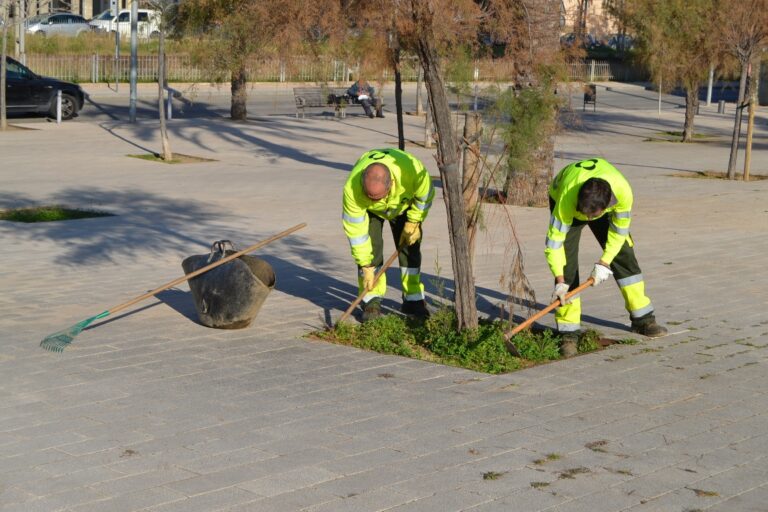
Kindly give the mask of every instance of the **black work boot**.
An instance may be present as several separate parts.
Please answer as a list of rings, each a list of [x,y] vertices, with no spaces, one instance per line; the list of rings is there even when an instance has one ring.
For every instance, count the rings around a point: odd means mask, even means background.
[[[656,323],[654,315],[645,315],[647,316],[632,321],[631,331],[652,338],[664,337],[668,332],[667,328]]]
[[[572,331],[568,332],[561,332],[560,335],[561,339],[560,344],[560,352],[563,358],[571,358],[578,354],[578,343],[580,334],[579,331]]]
[[[365,322],[381,317],[383,314],[381,310],[381,299],[375,298],[368,302],[363,304],[362,308],[363,312],[362,317],[362,321]]]
[[[404,314],[422,319],[427,319],[430,315],[429,311],[427,308],[425,300],[418,300],[416,301],[405,301],[402,303],[401,310]]]

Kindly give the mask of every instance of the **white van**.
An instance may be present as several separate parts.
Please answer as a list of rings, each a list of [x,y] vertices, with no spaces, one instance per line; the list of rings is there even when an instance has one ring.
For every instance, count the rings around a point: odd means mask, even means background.
[[[115,18],[111,16],[110,11],[106,11],[91,20],[89,24],[97,31],[104,32],[113,33],[119,30],[121,36],[130,36],[131,25],[130,10],[121,10]],[[151,38],[158,37],[160,28],[160,12],[146,9],[138,9],[137,25],[138,37],[146,39]]]

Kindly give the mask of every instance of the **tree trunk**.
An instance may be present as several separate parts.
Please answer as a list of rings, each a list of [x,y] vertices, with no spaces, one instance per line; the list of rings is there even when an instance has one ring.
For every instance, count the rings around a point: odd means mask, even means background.
[[[6,61],[7,49],[7,35],[8,23],[7,19],[8,9],[8,0],[2,0],[2,5],[0,5],[0,15],[3,21],[2,34],[2,43],[0,43],[0,116],[0,130],[4,131],[7,130],[7,114],[6,91],[6,81],[7,65]]]
[[[682,142],[692,142],[694,131],[694,119],[699,102],[698,95],[698,87],[686,87],[686,108]]]
[[[395,48],[393,52],[393,59],[395,71],[395,94],[396,112],[398,136],[398,148],[401,150],[405,150],[405,145],[403,119],[402,96],[402,88],[401,65],[400,57],[401,53],[399,48]]]
[[[423,71],[419,63],[417,70],[416,99],[416,115],[418,116],[424,114],[421,91],[422,87],[422,76]]]
[[[480,213],[479,186],[481,170],[479,156],[480,146],[479,141],[482,131],[482,117],[477,113],[465,113],[464,140],[465,147],[462,162],[463,174],[462,178],[463,197],[467,218],[467,226],[469,241],[470,268],[474,267],[475,242],[478,222]]]
[[[584,41],[583,43],[586,21],[586,4],[588,0],[578,0],[577,7],[576,19],[574,23],[574,28],[575,46],[579,48],[584,47]]]
[[[737,161],[737,156],[742,118],[742,114],[744,102],[748,70],[748,62],[742,62],[742,65],[738,97],[732,137],[731,148],[727,173],[728,179],[735,180],[735,169]]]
[[[743,181],[749,181],[750,175],[751,159],[753,138],[755,115],[755,110],[757,102],[757,87],[758,83],[757,78],[760,68],[760,62],[757,58],[752,64],[749,79],[749,97],[748,114],[747,133],[745,153],[745,160],[743,172]]]
[[[432,116],[432,111],[429,107],[426,112],[425,118],[424,133],[424,147],[427,149],[431,149],[433,140],[432,133],[433,135]]]
[[[434,37],[430,28],[432,21],[428,5],[415,6],[419,2],[414,2],[415,22],[424,27],[419,33],[418,44],[418,52],[424,71],[425,81],[430,99],[430,104],[438,136],[438,153],[437,160],[443,184],[444,199],[447,208],[453,271],[455,287],[455,304],[459,329],[474,328],[478,326],[475,292],[467,232],[467,225],[458,166],[458,146],[451,122],[451,115],[445,91],[438,55],[434,47]]]
[[[164,92],[166,83],[165,78],[165,57],[164,48],[165,30],[160,31],[158,46],[158,102],[160,126],[160,130],[162,149],[162,157],[164,161],[169,162],[174,158],[170,147],[167,130],[166,118],[167,112],[166,112]]]
[[[233,71],[231,81],[231,119],[243,121],[247,119],[247,92],[246,88],[247,78],[246,69],[243,63],[237,70]]]

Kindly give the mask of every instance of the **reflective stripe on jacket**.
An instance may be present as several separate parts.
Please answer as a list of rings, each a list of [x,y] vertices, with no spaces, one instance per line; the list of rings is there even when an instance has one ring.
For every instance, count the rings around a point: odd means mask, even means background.
[[[547,233],[545,255],[553,275],[563,275],[566,259],[563,245],[568,231],[576,218],[581,221],[592,220],[576,210],[579,189],[584,182],[591,178],[599,178],[608,182],[612,192],[611,203],[602,215],[610,215],[610,225],[606,245],[601,259],[609,265],[629,236],[633,198],[632,190],[626,179],[613,165],[600,157],[569,164],[561,170],[549,186],[549,194],[555,203]]]
[[[431,178],[422,163],[411,154],[397,149],[387,148],[371,150],[363,154],[352,169],[343,190],[343,201],[342,224],[349,241],[353,258],[359,266],[369,265],[373,259],[372,245],[368,234],[369,212],[387,220],[392,220],[406,212],[408,221],[420,223],[426,218],[435,194]],[[364,193],[362,185],[362,172],[372,163],[382,163],[389,169],[392,182],[389,194],[379,201],[373,201]]]

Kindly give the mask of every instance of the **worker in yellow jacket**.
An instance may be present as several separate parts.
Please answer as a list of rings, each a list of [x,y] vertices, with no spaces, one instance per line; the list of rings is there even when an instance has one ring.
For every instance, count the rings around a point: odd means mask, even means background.
[[[603,249],[603,253],[592,269],[595,287],[613,276],[621,290],[631,321],[631,331],[650,337],[660,337],[667,333],[666,328],[656,323],[653,305],[645,293],[644,279],[633,250],[634,243],[629,230],[633,200],[632,190],[626,179],[613,165],[600,157],[569,164],[559,172],[549,187],[549,199],[551,215],[546,240],[545,256],[555,279],[553,299],[560,299],[562,306],[557,309],[555,315],[558,330],[561,336],[561,352],[566,358],[575,355],[580,331],[581,302],[578,296],[567,302],[564,298],[567,292],[579,284],[578,250],[581,231],[585,225],[589,227]]]
[[[422,225],[428,214],[435,193],[429,173],[419,160],[407,152],[396,149],[372,149],[363,154],[352,169],[343,191],[342,225],[349,241],[353,258],[358,266],[358,281],[360,293],[367,290],[362,302],[363,322],[381,316],[381,301],[386,291],[386,278],[384,274],[374,285],[374,276],[383,264],[383,224],[389,222],[395,243],[400,248],[399,259],[403,296],[402,311],[406,314],[426,319],[429,314],[420,277]]]

